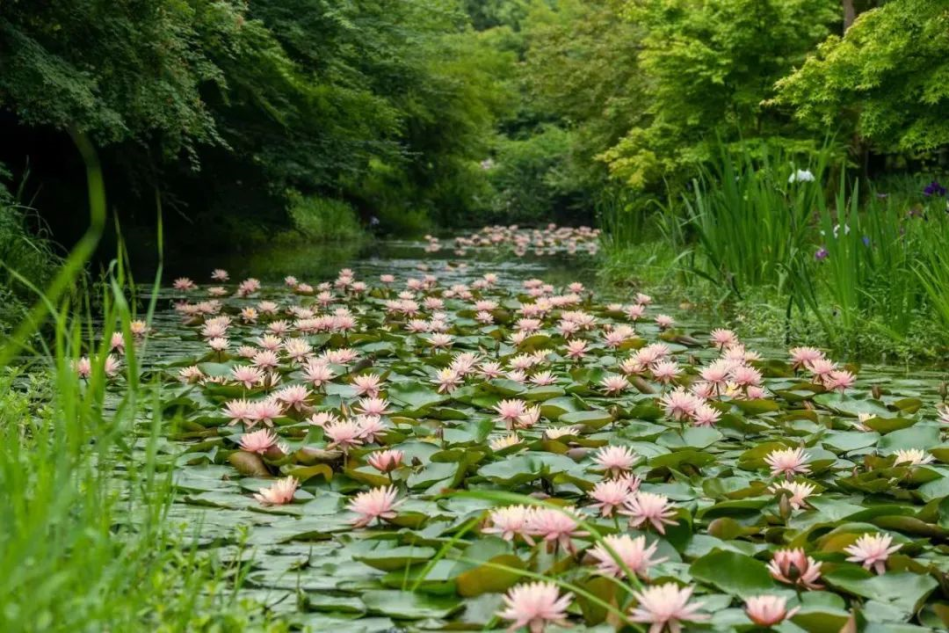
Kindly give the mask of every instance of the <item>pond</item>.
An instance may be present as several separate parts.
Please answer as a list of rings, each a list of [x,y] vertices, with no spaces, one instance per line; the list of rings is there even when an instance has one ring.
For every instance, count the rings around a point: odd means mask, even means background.
[[[761,614],[753,599],[773,595],[784,631],[840,630],[857,604],[880,631],[907,631],[906,622],[934,628],[945,622],[949,524],[949,454],[938,409],[941,373],[914,369],[835,365],[818,352],[798,364],[782,349],[717,331],[705,316],[649,298],[595,294],[595,260],[586,253],[513,256],[509,251],[432,249],[431,243],[401,241],[351,248],[286,248],[230,260],[199,257],[174,262],[170,272],[202,281],[162,290],[144,361],[145,374],[161,381],[162,461],[172,472],[177,495],[166,519],[204,552],[226,561],[249,561],[240,593],[297,626],[341,632],[502,629],[512,624],[610,631],[615,623],[697,624],[723,630],[748,630]],[[688,600],[692,602],[676,612],[663,611],[662,600]],[[214,268],[228,268],[228,282],[209,280]],[[557,582],[518,591],[519,582]],[[214,286],[226,289],[210,304]],[[253,275],[262,284],[237,284]]]

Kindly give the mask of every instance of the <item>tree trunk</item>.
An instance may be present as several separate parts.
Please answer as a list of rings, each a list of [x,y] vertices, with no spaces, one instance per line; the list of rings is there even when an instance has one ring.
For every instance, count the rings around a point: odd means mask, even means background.
[[[844,21],[843,28],[844,34],[848,30],[855,20],[856,14],[854,4],[854,0],[842,0],[843,14]]]

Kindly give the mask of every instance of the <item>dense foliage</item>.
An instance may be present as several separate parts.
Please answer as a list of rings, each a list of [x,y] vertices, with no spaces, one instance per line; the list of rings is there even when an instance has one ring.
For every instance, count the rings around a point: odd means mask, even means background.
[[[258,222],[285,217],[284,192],[289,188],[347,199],[368,215],[386,216],[416,210],[431,214],[445,208],[460,212],[470,209],[485,181],[477,168],[505,94],[495,84],[510,58],[491,49],[469,28],[467,16],[455,1],[386,3],[367,0],[340,5],[322,0],[272,0],[250,3],[228,0],[219,2],[171,2],[9,3],[0,17],[0,103],[9,115],[3,125],[87,133],[101,149],[113,189],[125,204],[150,204],[155,187],[192,219],[227,214]],[[12,166],[21,165],[26,154],[43,164],[42,148],[6,147],[4,156]],[[233,194],[243,186],[254,188],[249,197]]]
[[[949,129],[946,122],[949,109],[949,9],[940,0],[902,0],[887,3],[879,9],[862,14],[843,37],[833,36],[827,39],[800,69],[780,82],[778,103],[793,105],[801,121],[820,127],[848,124],[883,151],[894,152],[932,151],[946,146],[949,141]]]
[[[794,130],[786,126],[786,117],[763,107],[762,102],[772,95],[774,83],[788,72],[817,43],[827,36],[837,15],[832,0],[651,0],[629,3],[628,17],[646,28],[640,59],[647,80],[646,89],[648,98],[644,122],[631,128],[621,142],[604,154],[614,172],[636,186],[646,186],[679,169],[698,165],[709,158],[716,129],[730,137],[794,135]]]

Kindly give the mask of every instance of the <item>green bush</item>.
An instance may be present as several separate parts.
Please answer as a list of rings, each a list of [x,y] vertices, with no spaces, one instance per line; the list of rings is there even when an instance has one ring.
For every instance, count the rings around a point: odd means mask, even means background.
[[[287,196],[289,204],[288,212],[295,229],[308,239],[322,241],[346,241],[363,239],[364,232],[359,222],[355,209],[345,201],[317,196],[305,196],[295,191],[290,191]]]
[[[497,156],[493,165],[487,164],[490,179],[497,192],[491,207],[496,219],[505,222],[540,222],[551,219],[560,219],[580,196],[575,180],[571,176],[570,152],[571,146],[571,132],[552,125],[542,127],[530,136],[514,139],[500,138],[497,145]]]
[[[427,212],[423,209],[402,207],[397,205],[384,205],[377,210],[378,228],[382,233],[408,237],[417,237],[433,230],[433,223]]]

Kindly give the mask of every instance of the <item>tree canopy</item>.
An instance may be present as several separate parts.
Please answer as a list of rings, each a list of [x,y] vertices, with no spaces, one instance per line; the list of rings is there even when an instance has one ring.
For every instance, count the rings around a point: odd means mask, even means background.
[[[849,126],[884,152],[925,152],[949,145],[949,6],[939,0],[896,0],[860,15],[844,36],[831,36],[793,73],[779,81],[776,103],[792,107],[798,120],[814,128]]]

